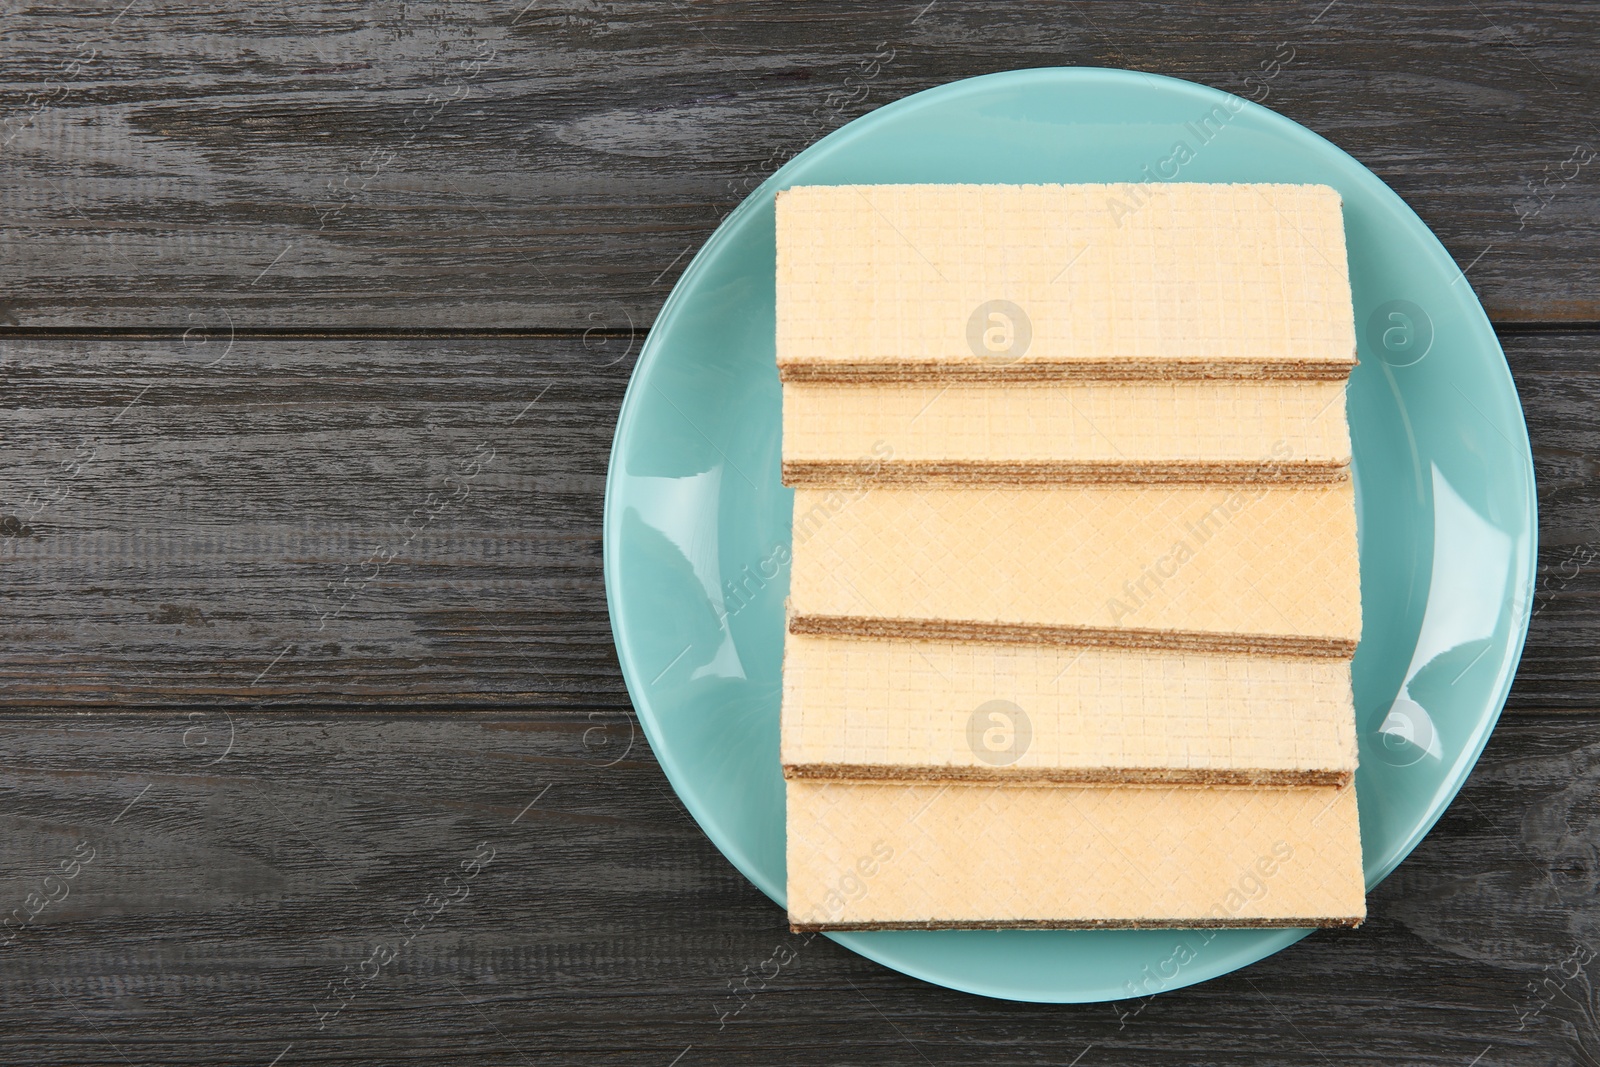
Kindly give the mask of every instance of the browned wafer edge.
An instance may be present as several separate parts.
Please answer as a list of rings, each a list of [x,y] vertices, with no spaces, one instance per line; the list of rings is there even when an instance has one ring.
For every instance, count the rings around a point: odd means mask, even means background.
[[[1309,658],[1350,658],[1355,654],[1356,640],[1315,637],[1017,623],[868,617],[797,613],[789,617],[788,632],[801,635],[1026,645],[1136,649]]]
[[[1349,481],[1350,469],[1347,460],[1315,460],[1288,462],[1226,461],[1129,462],[961,460],[870,461],[788,460],[782,461],[782,484],[799,488],[847,488],[863,485],[983,485],[1030,486],[1064,484],[1093,485],[1163,484],[1326,485]]]
[[[1126,919],[946,920],[826,923],[790,923],[791,932],[798,933],[841,931],[894,930],[987,930],[1009,929],[1032,930],[1121,929],[1207,929],[1358,928],[1366,920],[1363,916],[1265,918],[1257,920],[1198,918],[1184,919]]]
[[[991,784],[1106,785],[1148,786],[1159,785],[1195,785],[1224,787],[1347,786],[1353,778],[1353,769],[1322,769],[1242,768],[1208,769],[1132,767],[1002,767],[918,764],[849,763],[783,763],[782,768],[785,779],[800,780],[855,781],[918,783],[945,781]]]
[[[822,361],[778,359],[778,372],[782,382],[855,384],[872,383],[899,384],[996,383],[1013,382],[1227,380],[1318,381],[1346,379],[1358,362],[1353,356],[1346,360],[1282,361],[1278,360],[1020,360],[1012,362],[972,359],[905,361]]]

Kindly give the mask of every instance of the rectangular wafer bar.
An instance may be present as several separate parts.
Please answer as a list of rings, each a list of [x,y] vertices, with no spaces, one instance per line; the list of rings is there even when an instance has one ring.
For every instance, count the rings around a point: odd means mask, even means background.
[[[1215,655],[1113,648],[1062,648],[970,642],[882,640],[788,634],[784,652],[781,759],[787,778],[1065,782],[1069,783],[1345,784],[1358,762],[1348,665],[1343,659]]]
[[[1178,381],[1174,382],[1073,382],[984,385],[787,383],[783,389],[783,478],[788,485],[843,486],[867,479],[875,484],[1128,482],[1330,482],[1347,478],[1350,450],[1342,381],[1266,382]]]
[[[790,632],[847,636],[1107,645],[1189,651],[1273,653],[1349,657],[1360,635],[1360,592],[1352,485],[1348,482],[1324,486],[1060,486],[1048,488],[869,488],[795,491]]]
[[[793,930],[988,928],[1205,927],[1358,926],[1365,916],[1364,886],[1354,787],[1256,787],[1044,786],[806,781],[787,782],[788,913]]]
[[[784,381],[1020,381],[1064,378],[1345,378],[1355,361],[1354,327],[1339,195],[1329,187],[1312,185],[1166,183],[1057,185],[879,185],[793,187],[777,194],[777,362]]]

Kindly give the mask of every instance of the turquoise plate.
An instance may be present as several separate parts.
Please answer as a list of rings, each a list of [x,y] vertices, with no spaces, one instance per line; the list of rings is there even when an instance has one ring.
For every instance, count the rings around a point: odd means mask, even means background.
[[[1357,781],[1367,886],[1376,885],[1414,848],[1457,792],[1487,740],[1506,696],[1525,635],[1535,570],[1535,493],[1529,444],[1514,385],[1492,329],[1463,274],[1419,218],[1372,173],[1321,137],[1253,102],[1181,80],[1108,69],[1037,69],[979,77],[930,90],[882,108],[827,136],[776,172],[727,219],[690,264],[649,333],[620,413],[608,478],[604,530],[605,578],[614,636],[627,686],[658,759],[687,808],[730,861],[778,904],[785,900],[784,791],[778,762],[780,669],[792,493],[779,483],[781,400],[774,353],[774,192],[791,185],[853,183],[1178,181],[1328,183],[1343,194],[1361,361],[1349,384],[1365,627],[1353,668],[1361,761]],[[1137,997],[1223,975],[1294,943],[1306,930],[1222,931],[884,931],[833,935],[836,941],[887,966],[938,984],[993,997],[1058,1003]]]

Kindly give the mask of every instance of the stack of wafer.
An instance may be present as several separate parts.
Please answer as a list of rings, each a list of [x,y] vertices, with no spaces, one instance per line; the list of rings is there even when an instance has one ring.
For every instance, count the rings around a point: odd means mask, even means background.
[[[793,187],[777,199],[777,359],[784,392],[783,476],[795,491],[792,574],[785,643],[781,757],[787,786],[788,909],[793,929],[1356,926],[1366,914],[1353,776],[1356,748],[1349,666],[1361,629],[1356,527],[1344,393],[1356,350],[1340,200],[1327,186],[1171,184],[1155,185],[938,185]]]

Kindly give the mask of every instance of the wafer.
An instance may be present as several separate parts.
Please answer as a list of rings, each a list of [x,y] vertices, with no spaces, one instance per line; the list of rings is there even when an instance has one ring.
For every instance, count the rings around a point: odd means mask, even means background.
[[[1356,926],[1365,918],[1364,888],[1354,787],[1099,787],[791,781],[788,785],[787,892],[790,923],[794,930],[1010,928]]]
[[[1069,482],[1132,483],[1324,483],[1347,479],[1350,450],[1342,382],[1080,382],[1010,385],[854,385],[790,383],[784,387],[783,481],[793,486],[836,487],[860,483],[910,485],[979,483],[1056,484]]]
[[[781,191],[777,198],[777,362],[784,381],[1021,381],[1072,378],[1346,378],[1356,351],[1339,195],[1323,185],[1168,184],[807,186]]]
[[[1360,596],[1352,488],[1349,482],[1325,486],[1068,486],[1018,489],[990,488],[796,490],[790,602],[792,633],[1109,645],[1179,650],[1349,656],[1360,636]]]
[[[885,640],[789,635],[785,646],[781,757],[787,778],[1093,783],[1345,784],[1358,762],[1348,666],[1342,659],[1201,654],[1118,648],[1067,648],[960,641]]]

